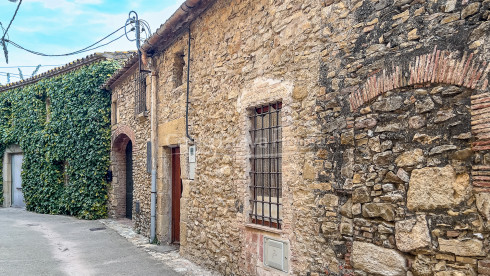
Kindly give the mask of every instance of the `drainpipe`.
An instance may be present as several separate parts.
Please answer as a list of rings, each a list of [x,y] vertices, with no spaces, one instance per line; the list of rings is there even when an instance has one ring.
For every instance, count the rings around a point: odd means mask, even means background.
[[[151,107],[150,111],[151,117],[151,177],[151,214],[150,237],[150,242],[154,242],[156,235],[156,189],[156,181],[157,159],[157,151],[158,147],[157,136],[157,87],[157,72],[155,66],[152,66],[151,75]]]
[[[189,23],[188,32],[188,46],[187,65],[187,82],[186,101],[186,136],[190,141],[192,144],[195,140],[190,136],[189,132],[188,113],[189,108],[189,104],[190,78],[190,66],[191,40],[191,27]]]

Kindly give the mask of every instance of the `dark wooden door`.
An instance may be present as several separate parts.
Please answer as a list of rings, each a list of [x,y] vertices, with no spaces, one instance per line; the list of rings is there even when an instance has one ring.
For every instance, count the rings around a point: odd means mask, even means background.
[[[180,148],[173,148],[172,151],[172,242],[180,242],[180,200],[182,192],[181,176],[180,163]]]
[[[132,143],[133,142],[129,141],[126,148],[126,218],[132,219],[133,195],[133,172],[132,151]]]

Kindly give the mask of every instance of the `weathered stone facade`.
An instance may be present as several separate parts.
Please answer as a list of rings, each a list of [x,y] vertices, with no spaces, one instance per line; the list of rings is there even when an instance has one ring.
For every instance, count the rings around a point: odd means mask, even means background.
[[[150,209],[150,200],[149,202],[151,176],[147,170],[147,143],[150,139],[150,130],[148,112],[136,114],[135,107],[135,95],[134,90],[137,71],[133,68],[126,72],[125,77],[120,79],[120,84],[112,92],[112,134],[111,169],[113,173],[113,178],[109,188],[109,216],[117,218],[126,217],[126,149],[129,141],[131,141],[132,147],[133,195],[132,217],[136,229],[145,235],[149,235]],[[148,107],[148,98],[146,104]]]
[[[218,0],[191,22],[189,133],[194,142],[185,136],[188,37],[186,24],[174,31],[175,37],[156,46],[147,54],[157,87],[158,154],[157,173],[157,238],[163,242],[171,242],[171,149],[178,146],[181,150],[181,175],[183,190],[180,202],[180,253],[225,275],[469,275],[489,273],[488,244],[489,193],[488,136],[487,115],[490,43],[489,32],[490,1],[417,1],[245,1]],[[283,224],[280,230],[252,224],[250,218],[250,109],[277,101],[282,101],[283,152],[282,181]],[[268,237],[284,241],[289,247],[287,273],[265,266],[263,242]],[[190,180],[187,148],[193,143],[197,149],[195,179]],[[131,95],[131,84],[123,75],[113,89]],[[139,192],[149,206],[149,178],[144,178],[146,190]],[[146,125],[134,133],[145,133],[140,143],[146,143],[150,133]],[[116,108],[121,112],[130,112],[130,105]],[[139,224],[142,230],[150,225]]]
[[[327,22],[324,32],[330,37],[324,54],[321,78],[326,93],[317,100],[318,119],[322,127],[323,139],[316,143],[317,150],[316,169],[319,181],[331,183],[332,189],[318,196],[338,196],[339,206],[328,206],[333,211],[326,218],[323,236],[329,237],[334,246],[334,252],[344,267],[358,274],[393,275],[465,275],[488,274],[488,247],[489,230],[484,207],[476,201],[487,196],[487,146],[486,103],[488,99],[489,27],[490,1],[360,1],[349,4],[335,1],[324,9],[323,17]],[[327,271],[336,272],[330,263]]]

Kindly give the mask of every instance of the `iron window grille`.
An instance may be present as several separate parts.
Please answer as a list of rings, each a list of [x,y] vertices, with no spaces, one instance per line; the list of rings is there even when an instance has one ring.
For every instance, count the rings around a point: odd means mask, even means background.
[[[135,83],[135,115],[137,115],[143,113],[147,111],[146,106],[146,73],[142,72],[136,72]]]
[[[252,123],[251,136],[251,187],[251,197],[250,201],[251,207],[250,217],[252,223],[266,226],[281,229],[282,219],[282,146],[281,111],[282,106],[281,102],[271,103],[254,109],[251,118]]]

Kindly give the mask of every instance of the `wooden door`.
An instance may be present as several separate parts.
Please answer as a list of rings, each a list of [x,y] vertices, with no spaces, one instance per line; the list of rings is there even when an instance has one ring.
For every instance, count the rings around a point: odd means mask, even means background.
[[[172,242],[178,243],[180,240],[180,200],[182,192],[181,174],[180,165],[180,148],[172,148]]]
[[[126,147],[126,201],[126,218],[132,219],[133,195],[133,172],[132,151],[132,143],[133,142],[129,141]]]

